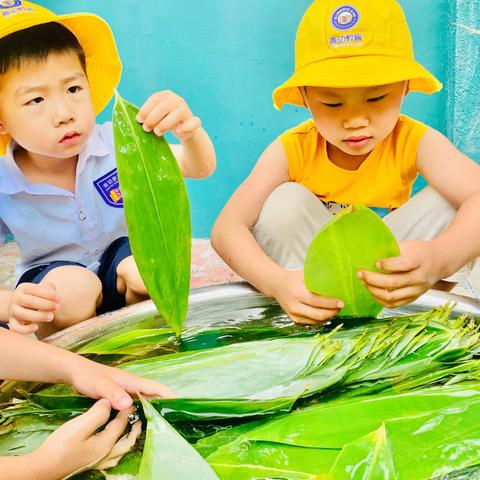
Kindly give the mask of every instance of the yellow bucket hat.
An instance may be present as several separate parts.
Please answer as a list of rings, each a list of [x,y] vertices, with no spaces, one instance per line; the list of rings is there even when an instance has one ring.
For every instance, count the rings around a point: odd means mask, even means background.
[[[33,3],[22,0],[0,0],[0,39],[18,31],[34,26],[52,22],[60,23],[71,31],[77,38],[85,53],[87,77],[91,88],[92,103],[96,114],[100,113],[111,99],[114,89],[119,83],[122,67],[112,32],[108,24],[101,18],[93,14],[81,13],[62,15],[57,15],[47,9]],[[0,155],[4,155],[10,138],[8,135],[0,135]]]
[[[319,86],[335,88],[358,87],[381,85],[409,80],[409,91],[416,91],[430,94],[440,90],[443,86],[437,79],[414,59],[413,45],[408,25],[403,10],[396,0],[353,0],[347,4],[339,0],[315,0],[306,12],[298,28],[296,40],[296,56],[295,73],[282,85],[273,92],[274,106],[279,109],[286,103],[305,106],[299,87],[308,86]]]

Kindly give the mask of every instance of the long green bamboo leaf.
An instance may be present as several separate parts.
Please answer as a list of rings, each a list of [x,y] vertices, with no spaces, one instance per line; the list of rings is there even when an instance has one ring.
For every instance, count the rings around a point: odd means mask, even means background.
[[[191,230],[189,202],[185,184],[177,162],[164,138],[144,132],[141,125],[135,120],[138,110],[135,106],[124,100],[117,94],[113,113],[114,133],[119,178],[123,198],[131,248],[142,278],[152,299],[161,315],[178,335],[181,331],[186,315],[188,304],[190,268]]]
[[[158,347],[169,343],[173,340],[174,334],[173,330],[164,328],[158,328],[156,329],[141,329],[119,334],[116,332],[105,335],[83,346],[76,352],[80,354],[107,354],[136,355],[145,353]]]
[[[138,480],[151,480],[155,479],[170,480],[177,480],[183,478],[191,478],[197,480],[218,480],[218,478],[210,467],[193,447],[188,444],[180,435],[155,409],[147,400],[142,399],[143,409],[148,422],[145,445],[139,472]]]
[[[177,353],[128,363],[121,366],[132,373],[165,383],[177,392],[179,399],[155,401],[156,407],[167,411],[168,419],[192,418],[227,418],[233,416],[265,415],[291,407],[296,398],[303,398],[322,393],[356,396],[397,388],[402,389],[404,384],[414,385],[418,388],[436,382],[447,381],[467,375],[471,379],[476,373],[480,378],[480,362],[470,360],[479,345],[478,328],[465,318],[449,320],[449,308],[441,308],[415,316],[373,323],[371,328],[336,329],[323,335],[307,337],[280,338],[256,342],[245,342],[217,348]],[[57,385],[32,394],[34,401],[47,408],[66,406],[77,408],[88,406],[89,400],[77,396],[70,388]]]
[[[372,271],[379,271],[376,266],[377,260],[400,255],[399,247],[393,235],[381,219],[367,207],[360,205],[342,211],[335,215],[326,225],[321,228],[312,242],[306,254],[304,269],[306,287],[313,292],[329,297],[338,298],[344,301],[345,306],[340,312],[338,316],[343,317],[375,317],[383,309],[375,300],[357,276],[357,272],[361,269]]]

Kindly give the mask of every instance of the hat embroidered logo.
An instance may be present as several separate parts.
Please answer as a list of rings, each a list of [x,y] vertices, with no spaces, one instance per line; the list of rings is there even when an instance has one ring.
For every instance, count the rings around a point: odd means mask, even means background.
[[[348,5],[344,5],[336,9],[332,15],[331,22],[334,27],[338,30],[347,30],[352,28],[358,23],[360,15],[357,9],[352,6]]]

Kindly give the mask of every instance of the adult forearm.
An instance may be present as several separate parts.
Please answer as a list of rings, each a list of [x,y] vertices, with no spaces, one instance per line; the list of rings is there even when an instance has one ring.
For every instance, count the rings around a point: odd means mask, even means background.
[[[4,322],[8,321],[8,309],[11,297],[12,297],[13,291],[4,290],[0,290],[0,321]]]
[[[178,160],[182,168],[184,176],[190,178],[202,178],[207,177],[214,172],[216,164],[216,158],[213,145],[207,133],[200,127],[192,137],[182,143]]]
[[[63,383],[70,382],[69,373],[71,369],[72,362],[76,362],[76,356],[71,353],[46,344],[37,340],[11,332],[5,329],[0,329],[0,378],[9,379],[35,381],[40,381],[50,383]]]
[[[266,255],[256,241],[251,232],[247,227],[234,222],[217,222],[212,232],[211,237],[212,246],[223,259],[235,272],[246,280],[267,296],[275,296],[276,285],[280,280],[285,270]]]
[[[453,274],[466,264],[480,255],[480,194],[469,197],[460,207],[453,220],[447,229],[432,241],[432,245],[438,253],[438,258],[443,259],[442,266],[442,279]]]

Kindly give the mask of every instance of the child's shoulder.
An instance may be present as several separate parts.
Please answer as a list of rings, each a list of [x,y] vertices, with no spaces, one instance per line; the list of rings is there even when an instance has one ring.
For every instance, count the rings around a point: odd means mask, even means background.
[[[314,121],[311,118],[287,130],[280,135],[280,137],[296,136],[315,135],[319,135],[315,125]]]
[[[422,122],[411,117],[403,114],[399,115],[399,120],[397,124],[397,127],[404,128],[413,128],[423,126],[428,128],[427,125]]]

